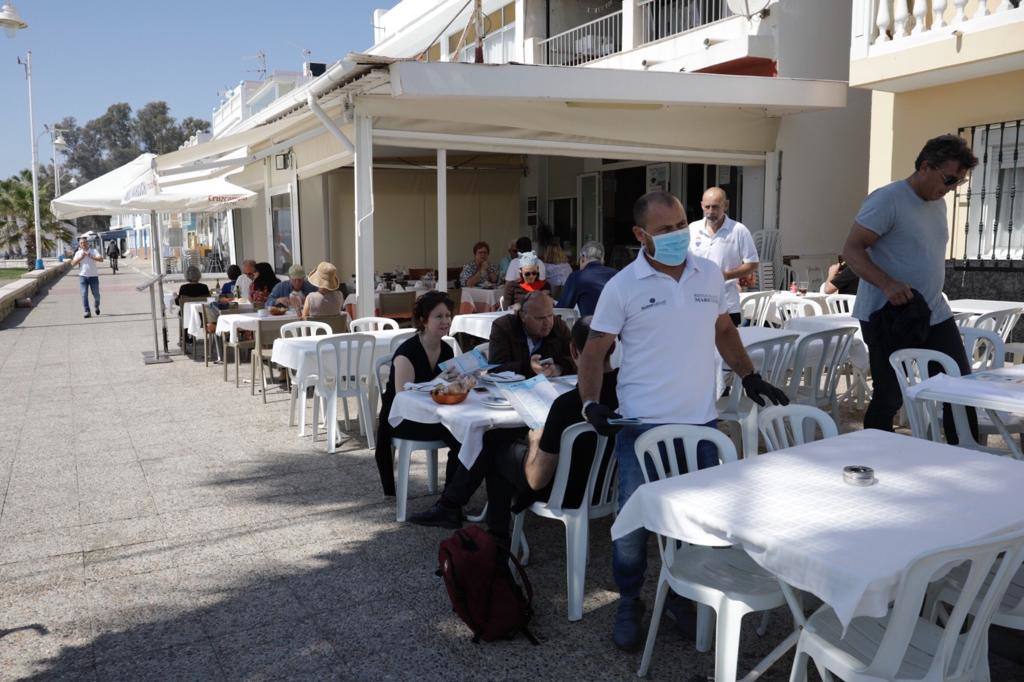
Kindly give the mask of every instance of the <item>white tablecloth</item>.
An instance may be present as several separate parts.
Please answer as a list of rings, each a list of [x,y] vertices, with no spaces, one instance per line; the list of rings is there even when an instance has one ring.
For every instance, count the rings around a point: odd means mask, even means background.
[[[222,314],[217,318],[216,335],[229,334],[229,343],[238,343],[238,330],[256,331],[259,320],[263,319],[288,322],[298,320],[298,314],[288,313],[278,316],[267,315],[262,317],[256,312],[243,313]]]
[[[498,311],[494,312],[457,315],[453,318],[449,334],[464,333],[484,339],[489,339],[491,328],[494,321],[510,313],[506,311]]]
[[[476,287],[466,287],[461,289],[462,301],[463,304],[468,303],[472,305],[475,310],[482,312],[489,312],[494,310],[498,307],[499,299],[502,294],[503,289],[493,288],[489,289]]]
[[[867,347],[863,339],[859,321],[849,315],[837,314],[830,314],[791,319],[783,326],[787,330],[810,333],[852,327],[856,332],[850,347],[850,360],[854,367],[864,372],[869,371],[869,356]]]
[[[272,362],[295,371],[295,382],[299,383],[309,376],[317,373],[317,364],[316,349],[317,343],[327,337],[322,335],[319,336],[280,338],[274,340],[271,358]],[[373,336],[375,340],[373,357],[363,370],[372,373],[372,361],[389,353],[391,340],[397,335],[410,331],[389,329],[385,330],[361,333]]]
[[[196,302],[186,303],[183,313],[184,326],[191,335],[196,338],[205,338],[205,329],[202,318],[202,306],[214,302],[216,298],[209,298],[207,304]],[[249,312],[253,312],[253,305],[247,301],[243,301],[238,303],[236,308],[232,308],[229,314]]]
[[[525,423],[514,409],[496,409],[482,403],[481,398],[487,394],[471,392],[462,403],[455,405],[439,405],[426,393],[415,391],[402,391],[396,395],[388,417],[389,424],[397,427],[404,419],[426,424],[441,423],[460,443],[459,461],[468,469],[472,467],[481,452],[484,434],[490,429],[524,427]],[[562,392],[572,389],[568,383],[557,381],[553,384]]]
[[[741,546],[757,563],[789,585],[811,592],[831,606],[844,625],[857,616],[883,617],[899,581],[913,559],[923,553],[1024,526],[1024,507],[1020,503],[1020,491],[1024,485],[1024,464],[1012,460],[895,434],[869,429],[641,486],[621,509],[611,531],[614,539],[641,527],[690,543],[711,546],[733,544]],[[867,488],[845,484],[841,469],[848,464],[872,466],[879,482]]]

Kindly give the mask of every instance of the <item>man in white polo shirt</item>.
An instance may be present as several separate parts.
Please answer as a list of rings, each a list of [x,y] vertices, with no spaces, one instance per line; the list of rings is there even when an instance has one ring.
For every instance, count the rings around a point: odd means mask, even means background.
[[[759,258],[753,239],[747,227],[727,215],[729,204],[725,191],[718,187],[711,187],[703,194],[701,205],[704,217],[689,228],[693,234],[689,247],[690,253],[709,259],[720,267],[725,281],[725,300],[730,317],[735,325],[739,327],[741,320],[741,311],[738,280],[755,272],[758,266]]]
[[[99,271],[96,263],[103,262],[103,257],[97,249],[90,247],[88,236],[80,236],[79,241],[79,247],[72,259],[72,266],[78,265],[80,269],[79,279],[81,296],[84,309],[84,317],[89,319],[92,315],[90,311],[88,294],[91,289],[96,316],[100,315]]]
[[[643,246],[637,259],[613,277],[604,288],[592,320],[589,339],[578,362],[580,391],[584,418],[605,436],[617,433],[615,452],[618,464],[619,508],[645,480],[633,448],[636,440],[643,432],[662,424],[716,425],[716,350],[741,378],[746,395],[763,406],[763,396],[777,404],[789,403],[784,393],[757,375],[728,313],[721,269],[712,261],[688,253],[689,231],[683,207],[673,195],[658,189],[639,198],[634,206],[634,236]],[[644,609],[639,597],[646,569],[648,531],[639,530],[613,542],[613,573],[621,595],[613,630],[616,646],[627,651],[637,650],[641,642],[640,619]],[[599,402],[603,375],[603,360],[618,336],[623,356],[617,385],[618,411],[624,417],[643,419],[643,424],[618,429],[607,421],[620,415]],[[701,468],[717,463],[715,446],[702,442],[696,457]]]

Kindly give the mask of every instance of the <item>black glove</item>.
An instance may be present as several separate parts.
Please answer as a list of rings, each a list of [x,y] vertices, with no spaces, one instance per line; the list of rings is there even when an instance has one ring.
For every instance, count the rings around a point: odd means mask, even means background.
[[[608,437],[614,436],[621,428],[620,426],[612,425],[608,423],[609,419],[621,418],[622,417],[609,407],[600,403],[592,402],[586,406],[584,414],[588,423],[591,424],[600,435]]]
[[[788,405],[790,401],[783,391],[762,379],[758,373],[753,372],[742,378],[742,386],[747,396],[754,402],[760,406],[766,406],[762,396],[768,398],[774,405]]]

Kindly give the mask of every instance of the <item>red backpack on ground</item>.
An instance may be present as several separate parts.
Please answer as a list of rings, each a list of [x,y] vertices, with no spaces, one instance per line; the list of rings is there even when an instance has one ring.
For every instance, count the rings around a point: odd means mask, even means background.
[[[512,638],[521,631],[534,645],[539,643],[526,627],[533,615],[532,602],[533,596],[532,587],[521,565],[507,550],[497,544],[492,536],[478,526],[472,525],[455,532],[453,536],[441,542],[439,550],[439,567],[436,574],[443,578],[454,610],[473,632],[473,642]],[[515,578],[507,567],[510,559],[517,573]]]

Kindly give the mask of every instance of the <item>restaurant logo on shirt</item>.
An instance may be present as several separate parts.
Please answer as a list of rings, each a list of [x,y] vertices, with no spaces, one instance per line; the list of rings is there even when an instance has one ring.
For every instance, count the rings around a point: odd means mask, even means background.
[[[695,303],[705,303],[718,304],[719,300],[718,295],[710,294],[694,293],[693,298]]]
[[[641,305],[641,310],[645,311],[656,306],[665,305],[667,302],[667,298],[659,301],[652,297],[647,304]]]

